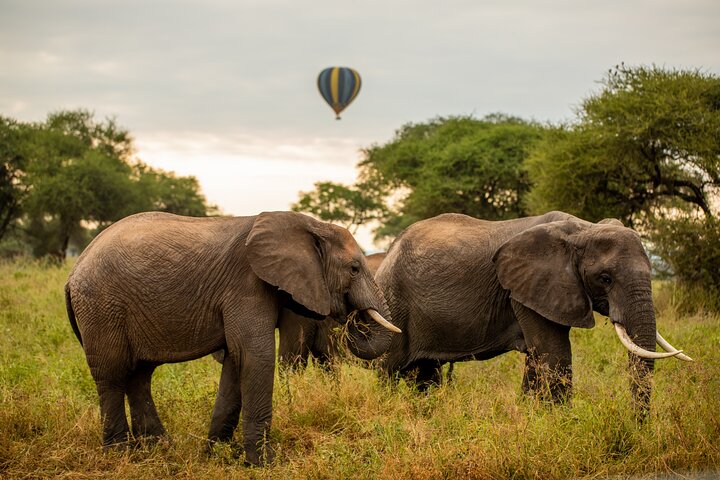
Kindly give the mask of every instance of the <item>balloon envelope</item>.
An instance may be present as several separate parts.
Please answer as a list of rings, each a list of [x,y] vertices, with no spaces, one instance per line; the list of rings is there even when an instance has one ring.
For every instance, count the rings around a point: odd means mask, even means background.
[[[318,77],[317,82],[320,93],[336,114],[336,118],[340,119],[339,115],[353,100],[357,95],[361,86],[361,78],[357,71],[353,69],[345,67],[331,67],[323,70]]]

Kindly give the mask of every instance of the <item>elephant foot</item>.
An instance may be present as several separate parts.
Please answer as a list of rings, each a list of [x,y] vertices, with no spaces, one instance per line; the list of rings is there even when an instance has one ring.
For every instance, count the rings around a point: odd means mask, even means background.
[[[134,445],[135,441],[131,438],[129,432],[124,432],[126,433],[116,435],[110,438],[104,439],[102,447],[104,451],[109,452],[115,451],[120,452],[130,449]]]
[[[168,448],[172,446],[173,442],[171,437],[168,434],[165,433],[161,434],[144,434],[134,437],[134,441],[130,444],[133,449],[146,449],[158,447],[163,448]]]
[[[416,360],[410,367],[405,369],[401,374],[407,383],[415,388],[418,392],[425,393],[433,387],[437,387],[441,385],[442,381],[442,365],[438,360]]]
[[[526,359],[526,366],[523,378],[522,388],[524,393],[535,397],[544,402],[559,405],[570,404],[572,399],[572,370],[570,365],[559,365],[551,366],[545,363],[539,361],[535,358],[528,356]]]
[[[207,457],[215,457],[228,460],[237,461],[244,453],[242,446],[239,442],[229,440],[207,439],[206,441],[204,450]]]
[[[529,386],[523,385],[523,393],[536,399],[544,403],[556,405],[571,405],[572,401],[572,387],[562,382],[554,384],[533,385]]]
[[[246,446],[244,466],[261,467],[270,464],[275,460],[275,450],[269,442],[265,442],[261,447],[252,446],[256,448],[249,448]]]

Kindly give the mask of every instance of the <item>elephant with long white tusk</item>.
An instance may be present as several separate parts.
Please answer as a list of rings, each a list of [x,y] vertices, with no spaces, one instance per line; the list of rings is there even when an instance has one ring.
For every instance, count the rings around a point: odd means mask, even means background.
[[[656,359],[671,357],[691,361],[689,357],[658,335],[653,305],[650,262],[637,233],[611,218],[594,224],[562,212],[551,212],[544,215],[504,221],[486,221],[459,214],[445,214],[413,224],[402,233],[391,246],[375,277],[386,297],[394,323],[404,335],[383,334],[391,344],[380,365],[388,375],[416,382],[420,388],[440,381],[442,364],[451,362],[488,359],[512,350],[527,354],[522,389],[560,402],[571,395],[572,381],[571,328],[592,328],[595,323],[593,311],[611,317],[622,343],[630,350],[633,397],[641,412],[646,412],[650,396],[650,377]],[[657,343],[666,353],[654,352]]]

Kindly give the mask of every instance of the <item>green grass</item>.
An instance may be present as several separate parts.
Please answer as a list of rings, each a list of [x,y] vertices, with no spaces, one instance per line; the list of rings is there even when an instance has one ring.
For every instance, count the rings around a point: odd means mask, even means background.
[[[571,406],[549,407],[519,393],[523,361],[521,354],[510,353],[487,362],[469,362],[455,366],[455,382],[420,395],[403,384],[393,389],[378,381],[374,373],[353,364],[343,364],[334,375],[314,368],[276,380],[271,438],[279,454],[276,463],[264,469],[244,468],[229,449],[221,446],[209,457],[202,453],[221,368],[211,358],[159,367],[153,383],[157,407],[173,441],[129,452],[104,452],[100,446],[100,421],[96,392],[81,349],[66,318],[62,288],[70,267],[52,267],[32,262],[0,263],[0,478],[356,478],[406,478],[553,479],[714,470],[720,468],[720,315],[700,312],[689,314],[678,302],[679,293],[669,284],[656,293],[659,327],[665,337],[697,360],[693,365],[673,360],[657,361],[651,418],[643,425],[634,421],[625,369],[626,355],[608,323],[600,318],[594,330],[573,330],[575,397]]]

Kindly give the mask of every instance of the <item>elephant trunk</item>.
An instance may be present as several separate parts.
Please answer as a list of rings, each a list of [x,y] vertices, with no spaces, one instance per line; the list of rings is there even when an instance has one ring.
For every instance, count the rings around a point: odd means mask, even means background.
[[[628,354],[632,397],[640,418],[644,418],[648,413],[650,402],[652,376],[655,358],[649,358],[646,353],[655,353],[655,348],[657,336],[656,321],[650,292],[648,291],[644,298],[631,300],[630,305],[619,318],[613,316],[613,321],[626,329],[627,335],[640,350],[634,353],[631,350]]]
[[[381,290],[369,274],[360,284],[362,286],[356,291],[351,291],[349,297],[350,303],[355,306],[357,310],[355,314],[350,316],[347,326],[347,332],[346,341],[348,349],[356,356],[364,360],[371,360],[377,358],[388,350],[392,339],[399,331],[394,325],[388,323],[392,321],[389,309]],[[378,316],[382,316],[383,321]]]

